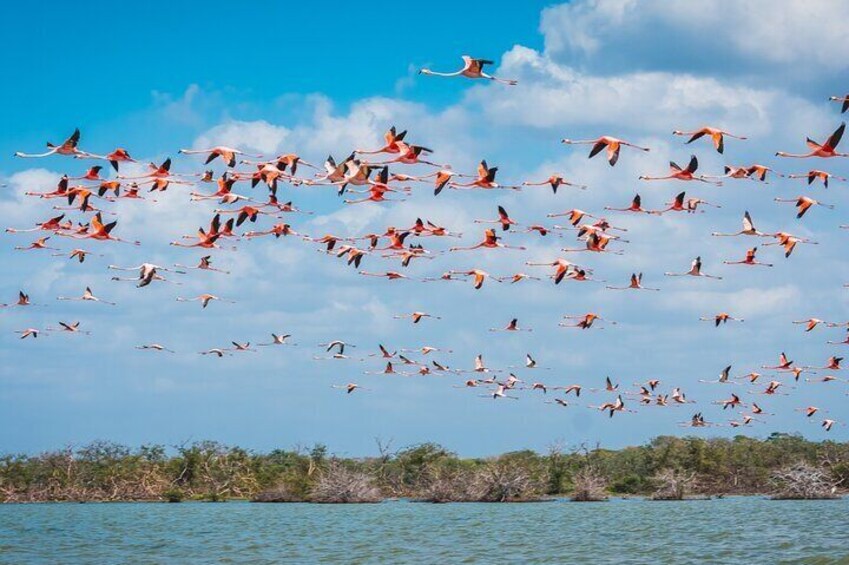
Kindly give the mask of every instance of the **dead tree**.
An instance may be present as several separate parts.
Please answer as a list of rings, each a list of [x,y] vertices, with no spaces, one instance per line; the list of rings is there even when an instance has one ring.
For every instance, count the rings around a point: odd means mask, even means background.
[[[686,495],[693,490],[696,478],[695,473],[689,473],[676,469],[666,468],[655,474],[651,481],[656,485],[655,491],[652,495],[652,500],[683,500]]]
[[[836,492],[838,482],[825,470],[805,462],[798,462],[773,472],[770,478],[770,482],[773,488],[772,499],[782,500],[797,499],[830,499],[839,498]]]
[[[324,503],[360,503],[379,502],[383,498],[372,477],[366,473],[349,469],[339,461],[331,460],[325,469],[321,471],[320,475],[310,494],[310,501]]]

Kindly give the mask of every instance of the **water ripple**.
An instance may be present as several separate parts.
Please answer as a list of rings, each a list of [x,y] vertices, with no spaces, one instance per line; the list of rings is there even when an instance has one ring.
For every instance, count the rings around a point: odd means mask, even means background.
[[[177,563],[185,564],[361,563],[594,563],[797,563],[824,564],[849,563],[846,533],[849,529],[849,501],[771,501],[760,498],[730,498],[720,500],[675,502],[619,500],[594,505],[560,501],[543,504],[420,504],[400,501],[374,505],[333,505],[221,503],[145,504],[57,504],[0,506],[0,564]]]

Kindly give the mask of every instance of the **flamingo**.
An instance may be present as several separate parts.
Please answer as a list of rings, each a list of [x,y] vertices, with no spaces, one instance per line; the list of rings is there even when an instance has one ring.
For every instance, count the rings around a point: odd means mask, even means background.
[[[119,163],[124,162],[136,162],[136,160],[132,158],[126,149],[118,147],[112,152],[102,157],[103,159],[107,160],[117,173],[119,170]]]
[[[618,208],[607,206],[604,207],[605,210],[625,212],[630,212],[652,214],[657,214],[657,211],[646,210],[642,208],[641,203],[641,196],[637,193],[632,200],[631,204],[626,208]]]
[[[733,237],[741,235],[757,236],[762,237],[768,237],[771,235],[758,231],[755,227],[748,211],[745,211],[742,222],[742,228],[739,232],[731,233],[724,233],[714,232],[710,235],[718,237]]]
[[[394,163],[400,163],[409,165],[424,164],[443,169],[449,165],[435,163],[424,159],[422,159],[422,155],[433,153],[433,150],[420,145],[414,145],[403,142],[396,142],[399,151],[397,157],[384,161],[370,163],[373,165],[386,165]]]
[[[363,257],[369,253],[369,251],[363,250],[354,246],[344,245],[339,247],[335,254],[337,258],[342,258],[343,256],[347,256],[346,264],[350,266],[352,265],[356,268],[359,268]]]
[[[831,431],[833,425],[838,422],[837,421],[833,419],[824,419],[821,423],[821,427],[827,432]]]
[[[325,173],[322,175],[317,175],[315,180],[308,180],[304,182],[308,185],[319,184],[328,181],[331,183],[336,183],[344,180],[345,176],[346,166],[347,161],[355,159],[353,153],[340,163],[336,162],[332,155],[329,155],[324,164]]]
[[[701,257],[699,256],[692,261],[690,270],[682,273],[677,273],[669,272],[663,273],[667,276],[673,276],[677,277],[682,276],[705,277],[705,278],[721,280],[721,276],[710,275],[702,272],[702,264]]]
[[[236,301],[221,298],[215,295],[204,293],[196,297],[190,298],[177,297],[175,301],[181,302],[185,302],[198,301],[202,304],[202,308],[206,308],[210,302],[215,301],[219,301],[234,304]]]
[[[742,404],[740,397],[736,394],[732,393],[730,398],[722,401],[715,402],[715,404],[721,404],[724,410],[728,408],[736,408]]]
[[[510,284],[515,284],[523,280],[541,280],[540,278],[523,273],[520,272],[508,277],[495,277],[499,282],[510,281]]]
[[[505,398],[517,400],[517,397],[507,395],[506,392],[509,388],[502,384],[498,384],[495,390],[491,394],[487,395],[481,395],[484,396],[490,396],[494,399]]]
[[[684,427],[706,427],[714,425],[706,421],[702,413],[698,412],[693,415],[689,421],[680,423],[678,424]]]
[[[389,280],[395,280],[404,279],[409,280],[409,277],[395,271],[389,271],[382,273],[375,273],[364,271],[359,271],[358,274],[365,276],[385,278]]]
[[[72,233],[65,233],[57,232],[59,235],[76,239],[92,239],[102,241],[113,241],[121,243],[128,243],[136,246],[140,245],[140,241],[128,241],[111,235],[112,230],[117,226],[117,220],[103,225],[102,214],[98,212],[90,221],[89,228],[86,232],[80,234]]]
[[[282,154],[277,156],[274,160],[278,169],[283,172],[287,167],[293,176],[297,173],[297,169],[300,165],[317,170],[321,170],[317,166],[306,161],[297,154],[290,153],[288,154]],[[249,161],[241,161],[244,163],[249,163]]]
[[[12,306],[21,307],[29,306],[33,305],[28,294],[21,290],[19,292],[17,301],[13,303],[9,304],[0,304],[0,307],[14,307]]]
[[[355,204],[369,202],[403,201],[405,199],[397,199],[391,200],[384,197],[385,193],[396,193],[405,191],[392,188],[388,185],[389,180],[388,173],[388,167],[384,166],[378,175],[376,181],[368,180],[368,188],[365,192],[370,195],[366,198],[351,200],[343,200],[347,204]]]
[[[356,390],[371,390],[355,383],[349,383],[346,385],[331,385],[332,388],[341,389],[346,390],[346,393],[349,394],[353,393]]]
[[[370,184],[370,175],[377,167],[367,163],[364,163],[356,159],[350,159],[343,163],[345,171],[342,179],[331,183],[338,186],[337,194],[341,195],[345,192],[346,188],[349,184],[355,186],[362,186]]]
[[[617,322],[605,319],[594,313],[591,312],[583,315],[564,315],[563,318],[569,320],[577,320],[577,322],[573,324],[559,323],[559,326],[564,327],[568,327],[582,329],[590,329],[596,321],[601,321],[613,325],[617,325]]]
[[[790,199],[774,198],[774,202],[785,203],[794,203],[797,209],[796,219],[801,219],[812,206],[822,206],[829,209],[834,209],[834,205],[826,204],[812,198],[805,196],[800,196],[795,199]]]
[[[439,170],[425,175],[416,176],[398,173],[394,173],[390,178],[392,181],[407,182],[411,181],[426,182],[433,177],[434,191],[434,196],[438,196],[449,183],[454,176],[458,176],[458,173],[454,172],[447,165]]]
[[[731,265],[737,265],[758,266],[773,267],[773,263],[768,263],[757,261],[755,257],[758,248],[757,246],[747,250],[745,258],[741,260],[737,261],[732,261],[724,260],[722,264]]]
[[[121,181],[115,180],[111,180],[107,181],[104,181],[99,184],[97,192],[98,197],[105,198],[110,201],[115,201],[115,199],[120,197],[120,189],[122,185]],[[111,192],[113,194],[108,197],[105,196],[107,192]],[[138,193],[138,185],[134,183],[135,187]]]
[[[199,354],[204,355],[214,355],[221,358],[225,355],[232,355],[220,348],[214,348],[199,352]]]
[[[609,411],[609,416],[611,419],[616,412],[634,412],[633,410],[629,410],[625,408],[625,404],[623,400],[621,395],[618,395],[616,401],[603,403],[602,405],[596,406],[590,406],[591,408],[595,408],[601,411]]]
[[[499,205],[498,208],[498,219],[493,220],[475,219],[473,223],[492,223],[501,225],[502,231],[506,231],[510,230],[511,226],[515,226],[519,224],[512,219],[511,219],[504,207]]]
[[[378,345],[380,352],[379,356],[385,359],[390,359],[396,356],[398,353],[396,350],[391,352],[382,344]],[[368,355],[371,357],[379,355],[375,353],[373,353]]]
[[[748,174],[751,177],[753,177],[762,182],[766,182],[767,173],[771,173],[776,175],[780,177],[784,177],[786,175],[781,174],[766,166],[758,164],[753,164],[747,168]]]
[[[613,237],[591,231],[587,236],[584,248],[562,248],[561,251],[566,253],[577,252],[594,252],[599,253],[606,252],[620,255],[624,252],[620,250],[613,251],[606,248]]]
[[[335,352],[339,354],[344,354],[345,348],[353,348],[357,345],[340,340],[333,340],[326,343],[320,343],[318,347],[325,347],[327,352],[331,352],[334,349],[338,350]]]
[[[134,267],[121,267],[114,265],[108,265],[107,269],[125,271],[138,271],[138,277],[125,279],[115,277],[113,280],[128,280],[138,282],[137,287],[143,287],[148,285],[154,280],[168,281],[166,279],[158,275],[158,271],[171,272],[177,272],[181,274],[186,274],[181,271],[171,271],[170,269],[150,263],[143,263]]]
[[[462,58],[464,64],[460,70],[450,73],[433,71],[427,68],[423,68],[419,70],[419,74],[434,76],[449,77],[461,76],[472,79],[485,79],[498,82],[512,86],[518,84],[516,80],[499,78],[488,74],[483,70],[486,65],[493,65],[494,61],[483,59],[473,58],[467,55],[463,55]]]
[[[46,236],[37,239],[25,247],[17,246],[16,245],[15,250],[21,251],[36,250],[44,249],[58,251],[59,249],[54,247],[50,247],[47,242],[52,236]]]
[[[177,353],[175,351],[157,343],[153,343],[151,344],[147,344],[136,346],[136,349],[143,350],[151,350],[161,352]]]
[[[691,404],[695,401],[687,400],[687,396],[680,388],[676,387],[672,389],[672,394],[669,395],[676,404]]]
[[[725,324],[729,321],[745,322],[745,320],[741,318],[736,318],[724,312],[722,312],[710,317],[700,317],[699,320],[702,321],[707,321],[714,322],[715,327],[719,327],[721,324]]]
[[[787,175],[787,178],[796,179],[807,179],[807,183],[810,185],[817,179],[821,180],[825,188],[828,188],[829,184],[829,179],[833,178],[842,182],[847,182],[847,178],[835,175],[821,170],[813,169],[804,174],[791,174]]]
[[[548,214],[545,216],[549,218],[565,217],[569,217],[569,222],[573,227],[578,225],[583,218],[590,218],[598,220],[602,220],[601,219],[582,210],[577,209],[573,209],[565,212]]]
[[[45,331],[53,331],[71,333],[76,333],[88,335],[91,333],[89,331],[85,331],[80,329],[80,322],[78,321],[70,323],[61,321],[59,323],[60,328],[55,328],[47,327]]]
[[[798,237],[786,232],[778,232],[771,235],[778,241],[763,244],[764,246],[777,245],[784,247],[785,253],[785,258],[789,257],[792,253],[798,243],[817,245],[819,243],[806,238]]]
[[[208,164],[219,157],[223,160],[228,167],[235,167],[236,163],[236,155],[257,158],[262,158],[262,155],[251,155],[240,150],[224,146],[216,146],[208,149],[180,149],[177,153],[186,155],[199,154],[208,154],[204,164]]]
[[[703,175],[694,175],[698,167],[698,160],[696,156],[692,155],[686,168],[682,168],[673,161],[669,162],[670,171],[668,175],[655,177],[642,175],[638,179],[647,181],[664,180],[697,181],[720,186],[722,185],[721,181],[714,181],[710,180]]]
[[[289,345],[295,346],[298,344],[290,343],[286,342],[291,336],[291,334],[279,334],[271,333],[272,341],[267,343],[258,343],[257,346],[266,346]]]
[[[440,316],[435,316],[425,312],[415,311],[409,314],[397,315],[393,316],[394,319],[401,319],[410,318],[414,324],[418,324],[423,318],[429,318],[438,320],[442,320]]]
[[[551,187],[553,193],[556,194],[559,187],[562,186],[567,186],[583,190],[587,189],[587,186],[570,182],[565,179],[561,174],[553,174],[546,180],[539,182],[526,181],[522,182],[522,186],[545,186],[547,185]]]
[[[79,297],[62,297],[64,296],[57,297],[57,300],[64,301],[79,301],[96,302],[103,303],[108,305],[115,306],[117,303],[102,300],[94,295],[90,287],[86,287],[84,293]]]
[[[840,365],[844,357],[830,356],[826,362],[825,366],[817,367],[803,367],[803,369],[823,370],[836,371],[842,370],[842,367]]]
[[[364,154],[395,153],[399,153],[400,149],[398,143],[403,141],[407,133],[406,129],[398,134],[394,124],[384,135],[385,144],[381,147],[375,150],[370,150],[356,149],[353,153]]]
[[[709,136],[712,141],[717,152],[721,154],[724,152],[724,136],[746,141],[746,137],[734,135],[722,129],[706,126],[696,130],[688,132],[677,130],[673,131],[673,135],[684,136],[692,136],[686,143],[689,144],[698,139],[704,136]]]
[[[29,328],[22,330],[16,330],[14,333],[20,334],[20,339],[25,339],[31,337],[34,339],[38,337],[40,333],[40,330],[33,328]]]
[[[565,259],[559,258],[552,261],[546,262],[526,262],[525,264],[529,266],[541,266],[554,267],[555,271],[551,276],[555,284],[559,284],[567,275],[581,270],[576,265]]]
[[[583,140],[574,140],[565,138],[561,140],[562,144],[576,145],[577,144],[589,144],[593,146],[587,158],[592,158],[606,148],[608,161],[611,166],[615,166],[619,157],[621,147],[625,146],[637,149],[646,152],[650,151],[650,148],[641,146],[610,136],[602,136],[598,138]]]
[[[276,223],[269,230],[253,231],[246,232],[242,234],[242,237],[249,240],[257,237],[261,237],[269,235],[273,235],[278,240],[281,236],[298,236],[300,234],[292,229],[290,224],[286,223]]]
[[[478,269],[472,269],[464,271],[457,271],[453,270],[446,273],[450,276],[455,275],[466,277],[472,277],[474,290],[478,290],[482,287],[484,282],[487,278],[491,278],[497,282],[501,282],[498,277],[491,276],[488,272]]]
[[[24,196],[37,196],[41,199],[63,198],[68,196],[69,186],[69,178],[67,175],[63,175],[58,182],[56,187],[53,191],[41,192],[25,191]]]
[[[831,325],[818,318],[810,318],[806,320],[801,320],[791,322],[798,325],[803,324],[806,326],[805,331],[806,333],[811,331],[815,328],[820,324]]]
[[[667,204],[668,207],[664,209],[653,211],[650,212],[657,215],[661,215],[666,212],[673,211],[685,211],[689,213],[693,213],[686,204],[685,206],[685,197],[686,193],[682,191],[683,192],[678,193],[673,201]]]
[[[525,250],[525,246],[514,246],[505,244],[498,242],[501,238],[497,236],[495,230],[491,229],[486,229],[484,232],[484,240],[481,242],[475,245],[467,247],[453,247],[449,248],[449,251],[460,251],[473,250],[481,248],[493,249],[496,248],[520,250]]]
[[[67,222],[63,224],[62,220],[63,220],[66,214],[62,214],[51,218],[43,222],[38,223],[32,228],[21,229],[13,228],[6,228],[5,233],[22,233],[40,231],[51,231],[55,232],[64,229],[70,229],[71,223]]]
[[[746,180],[754,182],[756,179],[752,177],[752,172],[749,167],[741,166],[739,167],[726,165],[724,168],[724,174],[719,176],[715,175],[704,175],[705,178],[716,179],[721,179],[725,178],[734,179]]]
[[[49,149],[47,152],[39,154],[28,154],[21,152],[15,152],[15,157],[26,158],[40,158],[49,156],[54,154],[77,157],[89,157],[90,154],[79,149],[78,145],[80,138],[80,131],[77,127],[74,131],[65,141],[58,145],[56,145],[48,141],[46,145]]]
[[[829,101],[841,102],[841,113],[845,113],[849,107],[849,94],[844,96],[833,96],[829,97]]]
[[[613,290],[639,290],[660,291],[660,288],[651,288],[642,286],[643,273],[632,273],[631,276],[629,285],[624,287],[606,286],[605,288]]]
[[[433,174],[433,195],[438,197],[442,189],[446,187],[451,180],[457,173],[449,169],[443,168]],[[495,181],[495,172],[492,176],[492,181]]]
[[[203,227],[199,228],[196,236],[197,242],[190,244],[186,244],[178,241],[169,243],[174,246],[189,248],[198,247],[207,249],[212,248],[221,248],[216,242],[221,236],[221,231],[220,215],[216,214],[212,219],[207,232]]]
[[[847,328],[847,332],[846,336],[843,341],[827,341],[827,344],[838,345],[849,345],[849,328]]]
[[[771,366],[763,365],[762,368],[783,371],[792,370],[793,366],[793,361],[788,359],[788,358],[784,352],[782,352],[779,357],[779,361],[777,365]]]
[[[576,397],[580,397],[581,391],[583,387],[577,384],[573,384],[563,387],[552,387],[555,389],[562,389],[564,392],[564,396],[569,394],[573,392]]]
[[[193,191],[189,193],[192,201],[211,200],[222,198],[222,199],[231,194],[234,185],[239,179],[239,177],[229,175],[226,171],[216,180],[217,190],[212,193],[200,193]]]
[[[474,180],[467,183],[460,183],[452,182],[448,185],[453,189],[470,188],[472,189],[477,188],[490,190],[495,189],[521,190],[521,186],[501,185],[494,181],[499,167],[489,167],[486,160],[482,160],[479,164],[477,172],[477,176]]]
[[[778,151],[775,155],[782,157],[801,158],[818,157],[822,158],[845,157],[849,156],[849,154],[836,152],[836,149],[840,142],[845,129],[845,121],[833,132],[823,144],[818,143],[809,138],[805,140],[810,150],[808,153],[800,154],[796,154]]]
[[[502,332],[500,331],[509,332],[516,332],[521,331],[530,332],[534,330],[530,328],[519,328],[517,318],[512,318],[504,328],[490,328],[489,332]]]
[[[99,165],[97,165],[89,168],[83,175],[75,177],[67,177],[71,180],[77,180],[100,181],[106,180],[100,176],[100,172],[103,167]]]
[[[209,271],[219,272],[225,274],[230,274],[230,272],[226,270],[219,269],[212,266],[212,255],[206,255],[201,257],[197,265],[195,266],[187,266],[179,264],[174,264],[174,267],[180,269],[189,269]]]

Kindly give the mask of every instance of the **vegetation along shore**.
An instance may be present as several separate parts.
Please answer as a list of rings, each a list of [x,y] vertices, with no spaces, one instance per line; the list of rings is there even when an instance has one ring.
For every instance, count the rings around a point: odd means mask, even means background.
[[[812,442],[799,436],[776,433],[762,440],[739,436],[732,439],[659,436],[645,445],[612,450],[586,445],[567,447],[553,444],[544,454],[526,450],[485,458],[462,458],[436,444],[428,443],[397,449],[377,439],[376,457],[354,458],[331,455],[324,445],[260,453],[207,440],[168,448],[160,445],[132,448],[104,441],[33,455],[6,454],[0,457],[0,501],[7,503],[66,501],[70,502],[163,501],[248,499],[261,502],[361,503],[400,497],[432,502],[526,502],[566,496],[576,501],[601,501],[610,496],[639,495],[664,500],[759,493],[779,499],[833,498],[849,487],[849,443],[828,441]]]

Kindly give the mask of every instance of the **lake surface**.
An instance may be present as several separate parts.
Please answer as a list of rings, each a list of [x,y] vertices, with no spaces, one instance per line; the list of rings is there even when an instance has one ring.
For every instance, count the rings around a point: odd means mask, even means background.
[[[91,563],[188,564],[229,563],[510,563],[809,563],[816,564],[849,563],[849,501],[772,501],[753,497],[703,501],[665,502],[618,500],[602,503],[551,502],[526,504],[454,504],[436,505],[401,501],[367,505],[254,504],[241,502],[161,504],[144,503],[0,505],[0,564],[87,564]]]

